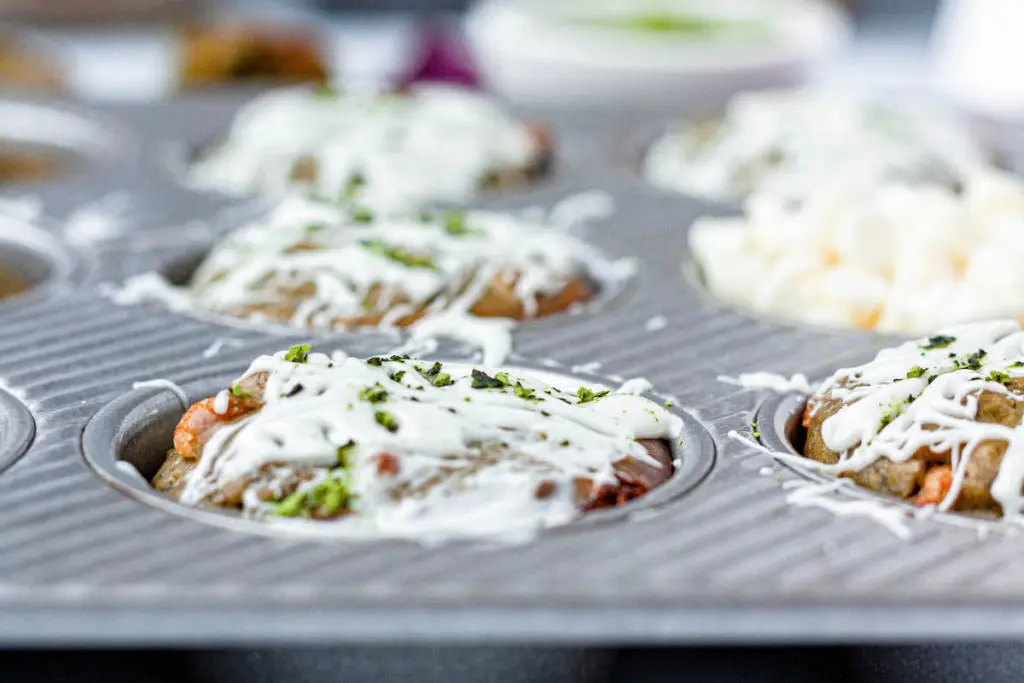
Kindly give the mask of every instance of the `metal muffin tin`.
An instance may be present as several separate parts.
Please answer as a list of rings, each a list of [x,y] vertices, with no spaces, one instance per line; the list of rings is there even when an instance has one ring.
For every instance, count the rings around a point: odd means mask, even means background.
[[[784,485],[803,476],[727,434],[747,431],[766,393],[742,391],[716,378],[756,370],[824,377],[840,366],[864,362],[895,338],[761,319],[715,301],[684,271],[688,226],[697,215],[735,210],[653,189],[640,177],[640,148],[623,155],[622,141],[670,123],[671,113],[531,111],[524,116],[551,124],[556,156],[553,175],[529,188],[481,198],[477,205],[507,210],[549,205],[579,191],[600,190],[614,198],[617,212],[589,229],[588,239],[609,256],[637,258],[641,269],[626,290],[590,314],[550,316],[518,327],[512,364],[574,375],[573,367],[599,360],[598,377],[645,377],[693,418],[681,455],[700,470],[662,504],[601,524],[574,524],[522,546],[481,548],[464,542],[430,549],[406,542],[313,541],[241,532],[231,524],[208,524],[205,513],[170,508],[112,464],[116,453],[151,426],[163,435],[183,408],[169,392],[132,391],[133,382],[164,377],[185,386],[194,400],[243,371],[254,356],[304,341],[362,356],[385,352],[399,341],[375,330],[317,334],[173,312],[156,303],[121,307],[107,297],[104,286],[153,269],[185,277],[200,253],[245,216],[264,209],[265,200],[193,193],[164,161],[168,148],[191,149],[218,138],[241,102],[238,98],[209,97],[88,114],[110,126],[126,150],[107,170],[37,188],[52,219],[68,214],[82,198],[123,192],[134,210],[117,234],[83,242],[52,221],[25,232],[41,236],[42,253],[59,265],[49,285],[0,305],[0,381],[30,412],[0,404],[0,432],[22,444],[34,418],[37,433],[25,453],[0,475],[0,641],[15,646],[69,641],[79,645],[403,645],[413,655],[427,643],[549,645],[572,663],[583,645],[591,663],[608,655],[601,647],[626,644],[894,642],[942,639],[973,640],[1024,636],[1024,580],[1013,562],[1024,553],[1024,535],[989,534],[927,520],[912,523],[913,538],[905,542],[870,520],[788,505]],[[438,677],[457,677],[458,650],[449,650]],[[609,669],[583,663],[579,680],[607,677]],[[461,349],[442,343],[436,356],[456,359]],[[661,316],[665,326],[648,331],[646,323]],[[288,653],[277,670],[288,671]]]

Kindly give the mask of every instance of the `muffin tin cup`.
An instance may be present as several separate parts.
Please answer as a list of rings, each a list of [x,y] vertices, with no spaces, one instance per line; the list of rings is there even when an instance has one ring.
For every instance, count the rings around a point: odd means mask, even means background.
[[[37,154],[52,158],[53,172],[42,177],[0,183],[0,193],[10,196],[37,198],[46,205],[50,215],[62,218],[73,209],[120,187],[126,170],[138,166],[141,149],[131,130],[114,117],[92,108],[69,104],[61,100],[15,96],[0,96],[0,144],[31,157]]]
[[[609,257],[635,257],[638,272],[622,293],[590,313],[553,316],[516,327],[511,364],[614,383],[642,375],[683,413],[694,436],[683,440],[684,487],[656,505],[604,523],[579,522],[515,547],[480,547],[465,542],[430,548],[407,542],[353,542],[250,533],[159,497],[115,465],[117,451],[152,425],[161,443],[184,408],[168,391],[132,391],[132,383],[161,377],[186,387],[195,399],[242,372],[254,357],[303,342],[361,357],[388,352],[403,340],[373,330],[322,332],[236,323],[173,311],[158,302],[121,306],[110,299],[110,286],[154,269],[184,278],[198,255],[247,213],[265,210],[260,200],[199,194],[178,182],[157,157],[167,145],[199,146],[222,131],[241,101],[197,98],[157,105],[111,108],[100,113],[138,146],[118,170],[81,179],[82,196],[126,192],[135,208],[119,233],[76,246],[61,225],[26,226],[30,249],[11,252],[55,259],[50,282],[17,299],[0,302],[0,382],[31,410],[38,432],[19,460],[0,475],[0,611],[0,643],[26,645],[53,643],[295,647],[307,645],[548,645],[571,648],[569,660],[624,643],[884,643],[1024,637],[1024,582],[1012,561],[1024,552],[1024,535],[997,530],[980,539],[976,527],[913,521],[911,540],[900,539],[871,520],[788,504],[788,484],[805,478],[743,440],[767,395],[718,380],[754,370],[819,377],[869,359],[891,341],[875,335],[761,319],[717,302],[684,274],[688,226],[699,214],[730,211],[646,185],[635,166],[617,164],[626,132],[669,123],[665,113],[525,111],[526,118],[551,124],[558,168],[553,181],[510,194],[481,196],[473,206],[514,211],[551,204],[570,194],[593,189],[611,196],[617,212],[588,226],[584,237]],[[68,184],[44,196],[51,217],[72,209],[77,196]],[[435,356],[462,360],[467,349],[442,342]],[[699,449],[697,472],[685,472],[689,447]]]
[[[23,308],[58,295],[67,288],[80,285],[92,275],[92,261],[87,254],[77,254],[49,231],[36,222],[30,222],[17,217],[0,214],[0,269],[27,284],[27,288],[9,297],[0,297],[0,308],[14,309]]]
[[[87,424],[82,434],[82,448],[86,461],[101,478],[129,497],[167,512],[235,531],[287,538],[305,538],[342,543],[349,542],[361,543],[390,540],[363,534],[354,537],[351,530],[325,523],[278,524],[247,519],[233,512],[187,507],[154,490],[148,483],[159,469],[172,445],[173,432],[187,407],[174,389],[141,387],[119,397],[100,410]],[[633,516],[648,518],[675,501],[698,484],[712,468],[715,456],[713,439],[692,416],[672,408],[683,421],[683,429],[678,439],[669,444],[676,466],[672,475],[665,483],[639,498],[617,507],[594,511],[567,525],[544,530],[545,534],[563,534],[607,523],[626,522]],[[214,395],[241,375],[244,366],[237,371],[181,386],[188,398],[188,406]],[[571,376],[552,373],[550,369],[525,367],[516,364],[515,369],[549,382],[599,386],[614,385],[607,378],[581,373]]]
[[[35,422],[30,412],[19,399],[0,388],[0,446],[0,473],[15,463],[17,459],[27,451],[31,444],[35,435]]]

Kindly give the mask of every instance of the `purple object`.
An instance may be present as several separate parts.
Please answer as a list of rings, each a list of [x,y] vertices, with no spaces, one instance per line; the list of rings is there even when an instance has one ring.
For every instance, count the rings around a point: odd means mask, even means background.
[[[419,33],[417,55],[409,72],[401,78],[400,84],[404,86],[422,82],[436,82],[454,84],[480,89],[481,83],[464,43],[456,31],[438,22],[430,22],[419,28]]]

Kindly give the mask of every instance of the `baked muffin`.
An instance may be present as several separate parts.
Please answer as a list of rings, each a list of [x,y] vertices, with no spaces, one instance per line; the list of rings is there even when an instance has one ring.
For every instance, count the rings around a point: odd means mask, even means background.
[[[1014,518],[1021,512],[1024,469],[1020,464],[1024,451],[1024,333],[1015,321],[993,321],[949,328],[937,334],[882,351],[871,363],[838,371],[808,401],[802,421],[806,431],[803,455],[824,465],[822,470],[851,478],[864,487],[911,501],[916,505],[936,505],[944,509],[990,512]]]
[[[655,142],[645,160],[645,174],[655,184],[670,190],[717,200],[738,200],[758,191],[797,201],[821,186],[868,187],[879,183],[938,184],[956,189],[965,171],[988,162],[991,155],[967,126],[942,111],[904,103],[880,103],[836,92],[805,90],[780,90],[742,93],[732,99],[719,119],[683,125]]]
[[[341,523],[341,533],[435,539],[440,537],[514,535],[567,522],[590,510],[623,504],[664,483],[674,471],[669,443],[680,435],[682,421],[655,403],[639,396],[587,386],[556,386],[515,370],[501,371],[463,364],[420,361],[401,356],[355,359],[338,352],[329,357],[302,345],[258,359],[230,387],[188,409],[174,433],[174,447],[151,485],[188,505],[231,509],[262,519],[303,518]]]
[[[29,282],[19,275],[0,264],[0,300],[12,297],[23,293],[28,290],[31,286]]]
[[[596,293],[595,275],[589,274],[599,256],[573,236],[515,216],[488,212],[425,212],[394,214],[374,211],[359,204],[341,205],[293,195],[268,216],[234,232],[212,250],[193,277],[188,290],[200,307],[227,315],[320,329],[366,326],[407,326],[420,320],[445,316],[456,326],[468,316],[519,320],[557,313],[591,299]]]
[[[16,32],[0,28],[0,90],[7,92],[14,91],[29,91],[49,93],[58,93],[65,90],[66,85],[59,62],[51,54],[47,54],[38,46],[34,45],[32,41],[25,40]]]
[[[64,151],[35,145],[31,146],[0,143],[0,185],[10,183],[44,182],[62,175],[75,161],[72,155]]]
[[[438,202],[465,202],[483,188],[514,186],[531,180],[545,171],[551,160],[551,145],[545,129],[513,119],[488,97],[470,91],[433,85],[396,93],[343,93],[328,89],[286,89],[267,93],[239,111],[225,140],[198,161],[191,169],[190,180],[197,187],[233,193],[278,193],[297,187],[329,199],[351,194],[355,185],[367,202],[379,207],[386,205],[412,207]]]
[[[296,28],[283,29],[276,27],[233,24],[193,25],[184,31],[182,37],[182,59],[179,80],[181,89],[207,88],[226,85],[307,83],[324,84],[329,80],[328,67],[315,39],[308,30]]]

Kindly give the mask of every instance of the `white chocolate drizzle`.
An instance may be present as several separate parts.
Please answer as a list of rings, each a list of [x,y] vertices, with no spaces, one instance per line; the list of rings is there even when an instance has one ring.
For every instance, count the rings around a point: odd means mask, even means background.
[[[356,93],[334,94],[302,88],[281,89],[267,93],[240,110],[225,142],[193,167],[189,178],[195,186],[235,193],[259,192],[276,194],[298,185],[326,197],[339,197],[356,177],[360,179],[363,200],[377,207],[415,207],[439,201],[462,202],[472,198],[490,173],[527,168],[536,161],[540,150],[524,125],[508,116],[489,98],[472,92],[448,87],[426,86],[407,94]],[[316,179],[305,183],[292,177],[297,165],[312,162],[316,167]]]
[[[351,495],[353,514],[316,525],[341,535],[402,537],[433,541],[456,537],[504,537],[522,540],[539,528],[566,523],[579,515],[573,495],[572,479],[580,477],[600,482],[614,482],[614,463],[628,456],[645,463],[655,463],[637,439],[677,440],[683,428],[680,418],[646,398],[590,386],[573,393],[512,369],[506,373],[457,363],[440,363],[396,357],[366,361],[335,352],[330,356],[312,352],[303,363],[284,361],[285,352],[256,359],[240,379],[267,372],[262,408],[238,421],[225,424],[210,435],[197,467],[189,474],[181,502],[193,505],[230,482],[265,469],[313,468],[319,474],[305,486],[312,487],[329,476],[342,476]],[[261,517],[273,512],[276,504],[259,500],[248,492],[243,499],[244,513]],[[474,387],[475,372],[504,381],[503,387]],[[394,457],[395,471],[382,472],[378,464],[382,453]],[[486,445],[501,443],[507,455],[488,456]],[[555,484],[548,497],[534,495],[543,481]],[[339,449],[345,449],[344,474],[338,475]],[[270,514],[266,520],[296,523]],[[567,377],[559,385],[574,384]]]

